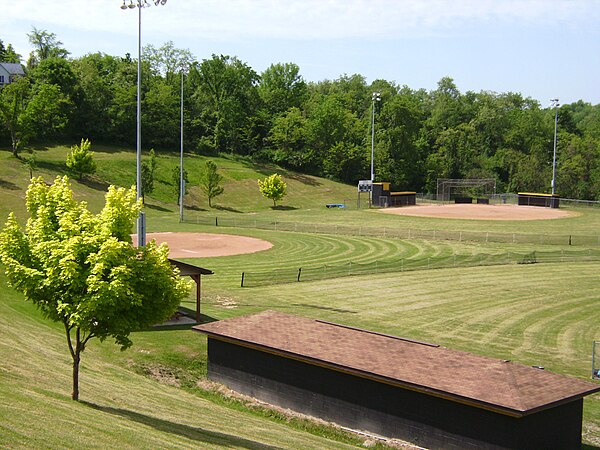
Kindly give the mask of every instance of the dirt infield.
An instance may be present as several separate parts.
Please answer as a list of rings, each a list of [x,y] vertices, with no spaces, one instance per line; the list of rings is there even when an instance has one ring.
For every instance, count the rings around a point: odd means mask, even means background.
[[[155,239],[157,243],[167,243],[170,251],[168,255],[172,258],[188,258],[207,257],[226,256],[250,253],[266,250],[273,246],[270,242],[255,238],[235,235],[204,233],[187,233],[164,232],[160,233],[147,233],[147,241]],[[133,241],[137,246],[137,235],[132,235]]]
[[[421,205],[380,209],[383,213],[413,216],[460,219],[489,220],[541,220],[563,218],[576,215],[576,213],[556,208],[550,208],[531,206],[503,205],[465,204],[447,204],[443,205]]]

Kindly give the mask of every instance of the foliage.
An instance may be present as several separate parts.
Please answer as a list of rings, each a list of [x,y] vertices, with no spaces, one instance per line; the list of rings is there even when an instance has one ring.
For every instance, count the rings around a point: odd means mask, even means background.
[[[33,172],[37,167],[37,159],[36,152],[32,150],[28,157],[23,158],[23,163],[28,170],[29,172],[29,178],[32,179],[33,177]]]
[[[221,184],[223,180],[223,176],[218,173],[216,164],[211,160],[207,160],[205,166],[205,168],[200,177],[199,185],[203,193],[207,196],[209,207],[212,207],[212,199],[220,195],[225,191]]]
[[[267,177],[263,180],[258,180],[259,189],[262,195],[267,198],[273,200],[273,204],[274,208],[277,204],[277,201],[280,201],[286,194],[287,185],[279,174],[275,173]]]
[[[149,159],[146,161],[142,161],[141,166],[142,197],[145,199],[145,194],[151,194],[154,190],[155,171],[157,165],[155,149],[151,149],[149,153]]]
[[[65,58],[71,53],[61,46],[64,44],[56,38],[58,37],[53,33],[33,27],[31,33],[27,33],[28,40],[35,50],[30,55],[28,63],[29,68],[35,67],[42,61],[48,58]]]
[[[175,190],[177,194],[177,205],[179,205],[182,197],[181,192],[181,170],[179,165],[172,168],[171,175],[171,181],[173,186],[175,186]],[[189,177],[188,172],[184,167],[183,171],[183,175],[184,195],[188,193],[188,189]]]
[[[94,152],[90,151],[91,143],[88,139],[82,139],[80,144],[71,147],[71,151],[67,156],[66,165],[69,169],[78,174],[79,180],[83,179],[84,174],[93,174],[96,170],[96,164],[94,160]]]
[[[85,202],[78,203],[73,198],[67,177],[58,178],[48,187],[41,177],[32,180],[26,195],[27,209],[30,215],[24,232],[18,224],[15,215],[11,213],[4,229],[0,234],[0,256],[10,284],[38,307],[44,316],[64,326],[70,353],[73,360],[73,400],[79,400],[79,366],[81,355],[90,339],[95,337],[102,341],[112,337],[123,350],[131,346],[130,333],[162,321],[171,315],[187,291],[187,284],[180,279],[168,260],[168,247],[151,242],[144,248],[132,247],[130,233],[141,206],[135,199],[135,189],[109,187],[105,206],[98,215],[90,213]]]
[[[452,77],[442,77],[434,90],[414,89],[381,79],[368,84],[364,76],[355,74],[309,83],[305,81],[297,64],[273,63],[259,75],[249,65],[234,56],[216,55],[198,62],[188,49],[176,48],[170,40],[158,48],[148,44],[144,49],[141,90],[143,145],[171,151],[178,149],[180,134],[181,85],[183,81],[184,145],[198,154],[216,156],[222,152],[350,183],[370,177],[370,150],[373,143],[375,179],[392,183],[393,189],[435,192],[437,178],[495,178],[498,192],[522,190],[549,192],[552,175],[554,112],[558,112],[558,164],[557,189],[560,195],[597,199],[600,173],[600,106],[580,101],[554,109],[542,107],[538,102],[519,93],[461,92]],[[27,144],[42,140],[70,140],[84,133],[92,140],[129,145],[136,144],[137,62],[128,55],[118,57],[97,52],[67,60],[68,52],[53,33],[34,28],[29,36],[34,49],[26,81],[17,86],[6,86],[0,94],[0,118],[7,132],[0,134],[0,143],[11,143],[14,156]],[[375,140],[371,143],[372,92],[382,93],[375,115]],[[9,48],[0,43],[0,53],[9,54]]]

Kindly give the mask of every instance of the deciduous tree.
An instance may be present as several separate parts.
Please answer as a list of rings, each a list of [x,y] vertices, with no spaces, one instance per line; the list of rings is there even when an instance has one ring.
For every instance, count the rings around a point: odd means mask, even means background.
[[[21,229],[14,214],[10,214],[5,227],[0,234],[0,257],[10,284],[38,307],[46,318],[63,324],[73,365],[73,400],[79,400],[79,369],[82,354],[91,338],[97,338],[101,341],[113,337],[122,350],[131,346],[130,333],[160,322],[172,315],[182,298],[187,294],[188,286],[178,275],[178,271],[168,262],[168,249],[165,245],[157,246],[153,240],[144,247],[134,248],[130,234],[141,207],[141,201],[136,201],[135,189],[109,187],[104,208],[96,216],[89,211],[85,202],[74,201],[67,177],[58,178],[48,187],[41,177],[32,180],[26,195],[26,203],[29,216],[25,230]]]
[[[224,192],[224,188],[221,185],[223,178],[217,171],[218,170],[216,164],[211,160],[207,160],[205,168],[200,177],[200,189],[207,195],[209,207],[212,207],[212,199],[220,195]]]
[[[273,174],[267,177],[263,180],[258,180],[259,189],[263,196],[272,200],[273,200],[273,206],[276,207],[277,205],[277,201],[281,200],[286,194],[287,185],[279,174]]]
[[[90,151],[91,143],[88,139],[82,139],[80,144],[72,147],[71,152],[67,155],[66,164],[69,169],[78,174],[79,180],[83,179],[84,174],[93,174],[96,170],[96,164],[94,160],[94,152]]]

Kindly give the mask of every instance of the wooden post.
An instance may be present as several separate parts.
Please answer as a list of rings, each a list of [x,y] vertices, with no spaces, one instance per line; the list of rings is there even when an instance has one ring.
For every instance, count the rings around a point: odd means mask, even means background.
[[[201,322],[201,275],[197,274],[199,275],[193,275],[192,278],[196,283],[196,322],[199,323]]]

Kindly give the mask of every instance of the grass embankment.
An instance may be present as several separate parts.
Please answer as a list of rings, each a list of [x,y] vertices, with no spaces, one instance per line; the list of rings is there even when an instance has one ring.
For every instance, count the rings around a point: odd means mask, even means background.
[[[361,441],[343,432],[325,431],[324,434],[338,435],[336,440],[305,432],[300,421],[297,426],[291,427],[279,420],[271,420],[234,404],[207,399],[179,387],[175,377],[163,372],[161,382],[157,382],[158,366],[146,366],[156,377],[144,376],[135,355],[152,354],[157,348],[142,347],[143,333],[135,338],[139,343],[132,349],[115,357],[110,355],[116,346],[95,342],[85,351],[81,373],[81,403],[70,400],[70,360],[60,328],[41,319],[31,306],[23,302],[21,297],[12,293],[3,293],[0,305],[0,447],[7,448],[236,448],[248,449],[283,448],[349,448]],[[147,342],[163,345],[174,342],[169,330],[151,333]],[[195,354],[206,349],[199,335],[192,346]],[[174,332],[187,335],[190,342],[191,330]],[[5,283],[4,277],[0,275],[0,282]]]
[[[366,262],[393,257],[424,257],[457,253],[524,251],[524,247],[514,245],[303,234],[180,224],[174,189],[167,178],[179,158],[160,155],[156,196],[148,199],[148,231],[202,231],[246,234],[271,240],[273,249],[255,254],[191,260],[216,272],[203,280],[203,312],[207,320],[238,316],[269,308],[437,343],[449,347],[532,365],[543,365],[550,371],[589,378],[591,341],[600,339],[600,314],[597,275],[600,263],[503,266],[437,270],[358,277],[244,289],[239,287],[240,271],[336,263],[349,260]],[[70,362],[61,328],[45,321],[13,291],[3,287],[0,304],[0,444],[9,447],[131,447],[334,448],[357,443],[341,435],[334,441],[314,435],[333,433],[326,428],[317,427],[305,434],[302,422],[289,426],[197,388],[196,380],[206,377],[206,339],[182,327],[133,333],[134,347],[122,353],[114,344],[93,342],[83,354],[80,397],[89,403],[70,402]],[[600,229],[600,211],[585,209],[580,217],[546,221],[516,222],[465,221],[389,216],[372,211],[328,210],[323,204],[357,198],[354,187],[292,174],[288,179],[290,194],[283,202],[287,209],[272,210],[256,189],[256,179],[272,173],[271,168],[255,167],[244,161],[212,157],[226,177],[226,194],[215,202],[222,208],[209,210],[199,194],[194,206],[199,214],[258,217],[273,220],[347,224],[376,222],[381,226],[511,232],[589,234]],[[128,186],[134,183],[135,153],[95,148],[99,172],[92,181],[72,182],[77,196],[99,209],[105,187],[110,183]],[[29,173],[8,152],[0,151],[0,212],[3,221],[10,209],[24,217],[24,194]],[[584,441],[600,449],[600,396],[594,395],[584,402]],[[64,169],[65,147],[39,151],[40,168],[35,172],[50,180]],[[192,184],[207,158],[185,157]],[[190,296],[182,305],[191,309],[196,305]],[[526,246],[530,250],[544,247]]]

